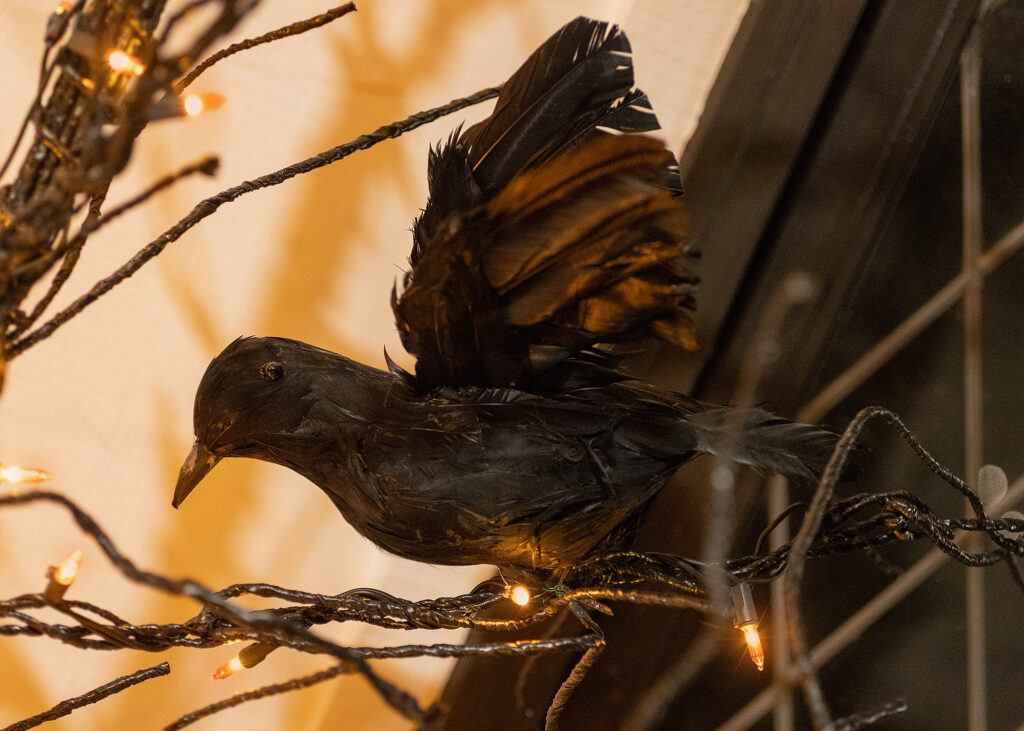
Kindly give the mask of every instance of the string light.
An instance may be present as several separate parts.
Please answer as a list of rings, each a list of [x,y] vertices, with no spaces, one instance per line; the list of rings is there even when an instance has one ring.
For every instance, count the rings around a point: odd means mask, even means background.
[[[107,56],[107,61],[110,68],[117,72],[128,74],[134,76],[141,76],[145,70],[145,65],[138,58],[120,50],[112,50]]]
[[[246,669],[238,655],[232,658],[232,659],[218,667],[215,671],[212,676],[215,679],[224,679],[244,669]]]
[[[749,655],[759,671],[763,671],[765,666],[765,655],[756,624],[747,624],[740,627],[744,635],[748,648]]]
[[[53,580],[65,586],[70,586],[74,581],[81,566],[82,558],[82,554],[81,550],[76,550],[69,554],[53,574]]]
[[[201,97],[194,94],[186,96],[183,100],[183,107],[186,115],[193,117],[199,115],[203,111],[205,106]]]
[[[71,2],[64,0],[57,4],[47,21],[44,39],[49,46],[59,40],[64,34],[68,26],[73,6]]]
[[[183,97],[170,93],[151,104],[147,111],[147,117],[151,121],[183,117],[195,117],[208,111],[216,109],[223,105],[226,101],[226,96],[216,93],[188,94]]]
[[[75,550],[64,559],[59,566],[49,568],[46,575],[49,580],[43,596],[50,601],[57,602],[62,600],[65,592],[74,582],[81,566],[82,558],[82,550]]]
[[[47,481],[52,479],[52,474],[44,470],[29,468],[23,468],[12,465],[4,465],[0,462],[0,483],[38,483]]]
[[[1004,471],[996,465],[989,464],[981,467],[978,474],[977,493],[984,507],[989,508],[1001,501],[1008,491],[1008,480]]]
[[[529,591],[524,585],[517,585],[508,590],[508,597],[512,602],[521,607],[526,606],[531,600],[531,596]]]
[[[243,667],[247,668],[251,668],[263,661],[277,646],[269,643],[256,642],[244,648],[239,652],[238,657]]]
[[[227,98],[220,94],[209,93],[207,94],[189,94],[182,98],[182,105],[185,115],[192,117],[197,116],[202,113],[222,106]]]
[[[244,648],[232,659],[217,668],[213,675],[213,679],[224,679],[244,669],[251,668],[263,661],[277,646],[269,643],[255,642]],[[232,640],[225,644],[234,644],[244,640]]]
[[[750,657],[760,672],[765,668],[765,655],[758,631],[757,615],[749,584],[741,583],[732,587],[731,593],[734,607],[734,626],[742,631],[747,645]]]

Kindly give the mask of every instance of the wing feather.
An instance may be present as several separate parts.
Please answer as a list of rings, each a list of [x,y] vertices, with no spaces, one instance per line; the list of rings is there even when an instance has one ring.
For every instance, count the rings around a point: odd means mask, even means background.
[[[507,82],[491,117],[453,136],[427,159],[431,198],[414,227],[414,245],[401,296],[393,293],[392,303],[404,345],[417,359],[415,380],[422,391],[445,385],[508,386],[539,390],[617,377],[614,360],[601,346],[655,336],[686,347],[694,347],[694,326],[688,315],[697,279],[687,267],[686,219],[679,201],[678,165],[660,141],[636,133],[658,128],[645,94],[633,88],[629,41],[617,27],[578,17],[544,43]]]

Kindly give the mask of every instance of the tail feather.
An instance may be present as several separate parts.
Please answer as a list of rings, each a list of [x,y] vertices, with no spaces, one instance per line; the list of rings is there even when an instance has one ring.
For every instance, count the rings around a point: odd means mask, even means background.
[[[775,472],[801,482],[814,482],[819,479],[832,454],[838,438],[836,434],[821,427],[787,421],[758,408],[721,408],[687,416],[687,420],[698,428],[698,441],[702,450],[748,465],[760,471]]]

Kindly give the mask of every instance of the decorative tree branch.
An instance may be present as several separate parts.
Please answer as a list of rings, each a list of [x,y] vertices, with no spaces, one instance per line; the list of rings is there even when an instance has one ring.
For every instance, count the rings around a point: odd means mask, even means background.
[[[120,692],[130,687],[150,679],[167,675],[171,672],[168,662],[163,662],[156,666],[137,671],[128,675],[120,677],[79,696],[61,702],[49,710],[6,727],[5,731],[24,731],[42,724],[70,714],[77,709],[97,702],[109,696]]]
[[[51,601],[41,594],[26,594],[0,602],[0,636],[45,636],[82,649],[101,650],[133,649],[157,652],[173,647],[210,648],[242,639],[253,643],[239,654],[241,667],[252,667],[280,646],[311,654],[328,654],[341,662],[336,666],[307,677],[265,687],[187,714],[169,727],[177,728],[245,701],[302,688],[341,673],[361,672],[389,704],[410,719],[423,720],[428,713],[413,698],[370,671],[365,660],[476,655],[533,655],[554,652],[584,653],[548,708],[548,728],[557,728],[559,713],[604,646],[603,633],[589,610],[606,611],[603,602],[625,602],[695,610],[712,617],[721,615],[710,601],[709,589],[714,581],[765,582],[787,575],[791,593],[800,589],[791,577],[809,559],[925,538],[965,565],[986,566],[1024,555],[1024,520],[1013,517],[998,519],[986,517],[978,494],[930,456],[893,412],[873,407],[863,411],[844,433],[795,542],[767,555],[752,555],[716,565],[668,555],[621,552],[597,556],[574,567],[557,586],[533,585],[529,611],[514,610],[509,587],[492,580],[466,595],[414,602],[400,599],[374,589],[356,589],[335,595],[314,594],[263,584],[236,584],[215,592],[190,579],[173,579],[141,569],[119,551],[97,522],[65,496],[44,490],[0,496],[0,508],[44,502],[62,505],[127,579],[166,592],[195,598],[204,606],[198,615],[182,623],[133,625],[102,607],[76,600]],[[873,416],[893,424],[923,462],[979,507],[979,517],[942,519],[908,493],[858,494],[837,501],[829,498],[859,430]],[[365,648],[342,647],[309,631],[311,626],[352,620],[392,629],[473,629],[505,631],[533,627],[568,608],[583,623],[584,635],[465,646],[442,644]],[[960,548],[954,540],[957,531],[984,532],[998,547],[975,554]],[[242,610],[230,601],[245,594],[280,600],[285,604],[261,611]],[[843,727],[856,728],[900,710],[904,706],[893,704],[875,714],[861,714],[842,720]],[[32,612],[44,608],[55,609],[74,623],[43,622]],[[794,642],[795,656],[804,658],[800,683],[814,677],[803,646]],[[800,614],[791,613],[793,624],[800,622]]]
[[[264,686],[245,692],[236,694],[186,714],[164,727],[163,731],[174,731],[188,726],[208,716],[249,701],[263,698],[308,687],[333,678],[345,672],[344,665],[337,665],[333,667],[305,676],[276,684]]]
[[[101,208],[112,180],[126,166],[135,140],[151,120],[182,114],[178,93],[205,68],[235,52],[318,28],[356,9],[351,3],[231,47],[213,56],[176,84],[176,80],[219,38],[230,31],[258,5],[258,0],[208,0],[190,3],[167,21],[162,37],[155,35],[165,0],[130,0],[116,3],[100,0],[92,3],[60,4],[49,20],[37,93],[1,170],[6,171],[30,122],[34,123],[37,133],[13,182],[0,190],[0,390],[7,359],[50,333],[62,320],[46,329],[25,335],[70,276],[89,237],[101,224]],[[164,52],[179,21],[198,7],[219,5],[217,14],[198,30],[183,52]],[[60,263],[47,291],[27,315],[20,309],[31,288]],[[132,206],[178,179],[181,174],[163,179],[148,192],[131,201]],[[72,222],[87,201],[89,211],[75,234],[71,234]],[[199,170],[209,173],[208,161]]]
[[[87,292],[43,325],[14,342],[8,349],[8,358],[12,358],[50,335],[100,297],[128,278],[199,222],[216,212],[223,204],[231,202],[248,193],[282,183],[292,178],[338,161],[356,152],[367,149],[384,140],[394,138],[446,115],[497,96],[500,87],[493,87],[429,110],[417,113],[403,120],[385,125],[370,133],[269,174],[236,185],[198,203],[190,213],[156,239],[148,244],[115,272],[98,282]]]
[[[833,721],[831,728],[837,731],[852,731],[872,725],[881,720],[905,712],[909,707],[904,699],[897,699],[886,704],[872,712],[855,714]]]
[[[59,262],[64,262],[53,289],[66,280],[100,215],[100,208],[113,178],[126,166],[135,138],[144,130],[158,96],[167,96],[174,79],[223,34],[229,32],[257,4],[251,0],[221,0],[219,11],[182,53],[163,54],[164,39],[154,35],[164,6],[163,0],[135,0],[117,3],[101,1],[58,6],[48,26],[39,90],[26,119],[33,121],[37,134],[14,181],[3,189],[0,204],[0,332],[3,342],[0,352],[7,352],[11,334],[23,329],[32,318],[18,310],[30,288]],[[75,236],[67,233],[84,200],[89,200],[89,213]],[[52,49],[57,48],[53,65],[47,65]],[[49,78],[55,74],[56,78],[47,96]],[[128,65],[116,66],[114,58]]]
[[[216,63],[234,54],[268,43],[285,38],[298,35],[325,25],[340,17],[356,10],[355,3],[349,2],[306,20],[294,23],[257,37],[233,44],[207,58],[174,84],[174,90],[179,93],[189,86],[196,78]]]
[[[24,731],[71,714],[76,709],[99,701],[108,696],[149,680],[170,674],[171,666],[165,662],[158,664],[111,681],[80,695],[59,702],[46,712],[7,727],[4,731]]]

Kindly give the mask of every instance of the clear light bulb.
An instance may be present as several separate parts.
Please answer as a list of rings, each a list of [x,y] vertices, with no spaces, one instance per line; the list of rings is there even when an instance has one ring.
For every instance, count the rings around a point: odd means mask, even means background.
[[[82,560],[82,554],[81,550],[75,550],[65,558],[63,562],[59,565],[52,575],[53,580],[66,587],[71,585],[74,581],[80,568]]]
[[[0,482],[15,483],[38,483],[47,481],[52,479],[52,474],[44,470],[29,468],[22,468],[17,466],[0,464]]]
[[[759,671],[763,671],[765,664],[765,653],[757,629],[757,614],[749,584],[742,582],[731,587],[731,591],[734,607],[734,627],[742,631],[752,660],[757,667]]]
[[[203,113],[221,107],[226,101],[225,95],[214,93],[206,93],[204,94],[188,94],[182,98],[182,108],[186,116],[193,117],[197,116]]]
[[[244,666],[238,656],[232,657],[232,659],[218,667],[213,674],[213,679],[224,679],[244,669]]]
[[[107,61],[111,69],[120,73],[124,73],[136,76],[140,76],[145,72],[145,67],[141,60],[121,50],[113,50],[107,56]]]
[[[519,585],[515,585],[509,592],[509,597],[511,601],[519,606],[526,606],[531,600],[531,596],[529,591],[525,586]]]
[[[757,667],[759,671],[763,671],[765,666],[765,655],[756,624],[747,624],[740,627],[744,635],[748,648],[751,659]]]

